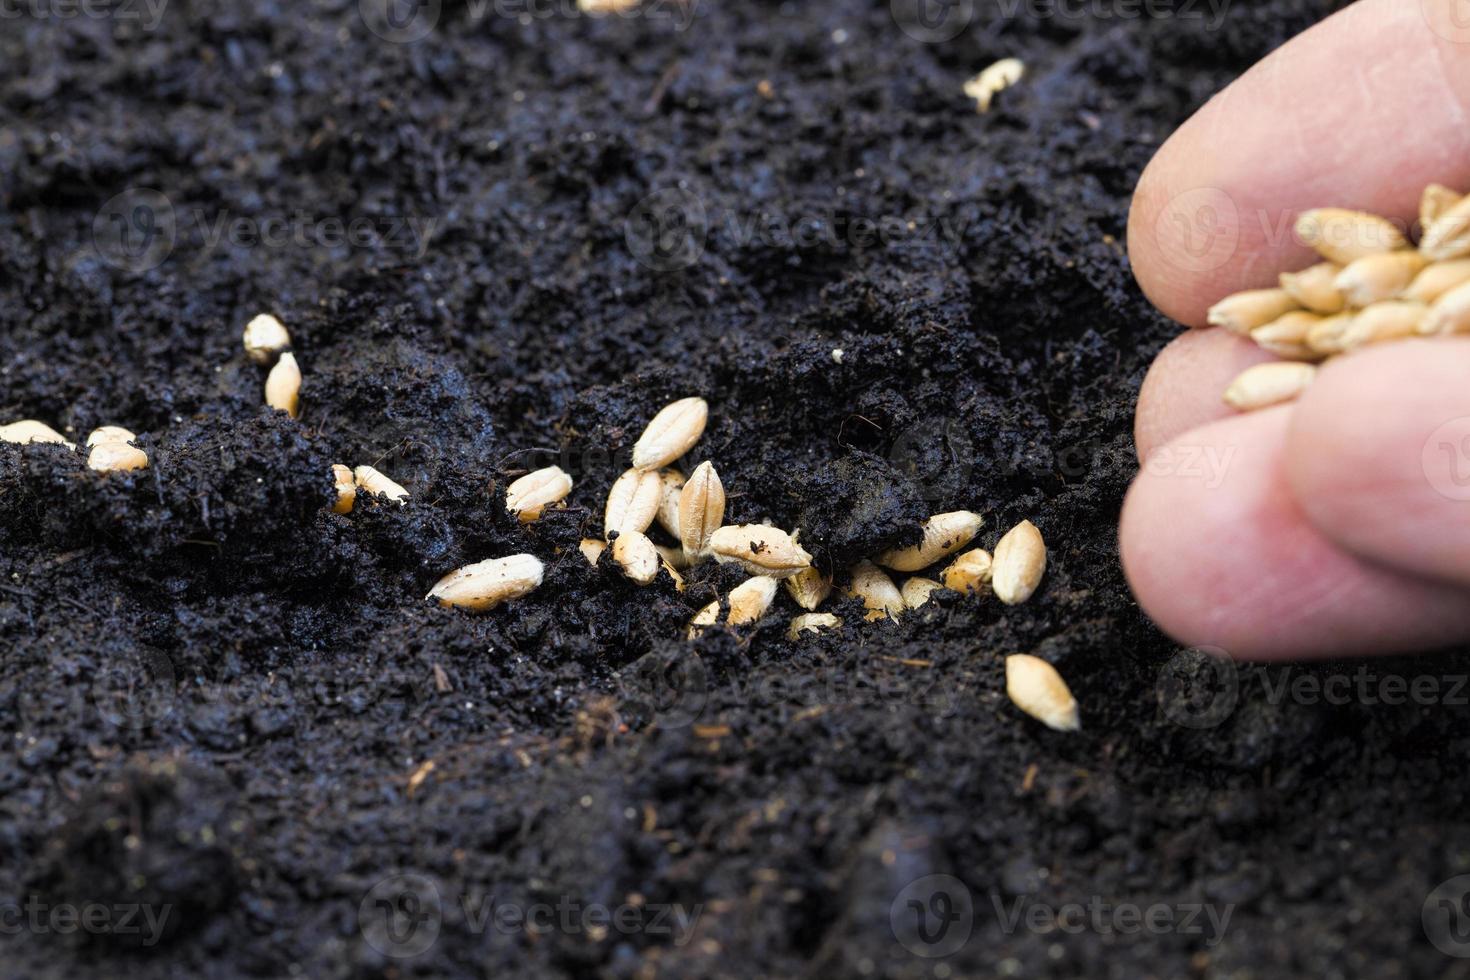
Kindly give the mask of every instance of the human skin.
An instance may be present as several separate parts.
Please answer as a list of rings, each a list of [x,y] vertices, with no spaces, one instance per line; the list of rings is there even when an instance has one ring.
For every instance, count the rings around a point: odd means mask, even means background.
[[[1470,18],[1455,19],[1455,0],[1363,0],[1294,39],[1260,62],[1188,120],[1162,147],[1139,181],[1129,219],[1128,252],[1141,289],[1161,311],[1191,328],[1160,352],[1141,387],[1134,436],[1143,466],[1125,500],[1120,527],[1121,554],[1128,579],[1141,605],[1161,628],[1184,644],[1214,646],[1245,660],[1421,651],[1470,639],[1470,499],[1470,434],[1470,337],[1399,341],[1330,360],[1296,403],[1238,415],[1221,402],[1221,391],[1243,367],[1273,358],[1245,339],[1204,325],[1206,308],[1235,290],[1276,285],[1276,275],[1320,260],[1290,233],[1295,215],[1311,207],[1336,206],[1370,211],[1412,225],[1422,188],[1431,181],[1470,191]],[[1181,461],[1224,460],[1218,472]]]

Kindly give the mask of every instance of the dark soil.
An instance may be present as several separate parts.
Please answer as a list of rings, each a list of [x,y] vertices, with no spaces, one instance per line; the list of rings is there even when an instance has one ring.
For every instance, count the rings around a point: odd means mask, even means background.
[[[392,44],[370,33],[353,2],[220,4],[175,1],[152,30],[119,18],[25,16],[0,26],[0,421],[35,416],[81,437],[100,423],[134,428],[154,462],[145,473],[102,477],[64,448],[0,446],[0,906],[145,906],[168,917],[157,933],[0,922],[0,972],[9,977],[686,976],[1416,976],[1467,974],[1426,940],[1420,909],[1436,884],[1470,868],[1464,706],[1281,699],[1249,672],[1213,727],[1176,724],[1157,690],[1182,662],[1130,599],[1116,558],[1115,517],[1132,470],[1131,404],[1146,364],[1173,331],[1134,287],[1121,244],[1133,182],[1171,128],[1248,65],[1330,9],[1288,0],[1175,17],[1053,15],[982,2],[968,30],[941,44],[912,40],[879,2],[663,4],[655,16],[592,19],[549,4],[522,18],[448,3],[427,39]],[[947,593],[896,623],[863,624],[856,600],[836,599],[842,633],[787,642],[788,596],[754,627],[683,640],[689,616],[741,577],[714,564],[641,590],[577,554],[640,428],[665,401],[697,392],[711,402],[711,424],[690,461],[714,459],[730,494],[729,519],[793,526],[826,569],[911,540],[923,514],[968,507],[987,515],[982,544],[1031,517],[1052,547],[1043,589],[1022,607]],[[519,551],[543,558],[547,582],[528,598],[480,617],[432,607],[421,596],[457,565]],[[1222,939],[1205,920],[1139,935],[1006,922],[1018,898],[1048,909],[1074,902],[1230,910]],[[266,411],[239,330],[264,309],[288,323],[306,375],[301,421]],[[1005,700],[1001,657],[1023,650],[1055,662],[1082,702],[1082,733],[1051,733]],[[577,479],[569,507],[523,528],[502,511],[507,480],[554,460]],[[487,904],[622,907],[634,927],[495,928],[475,918]],[[331,515],[331,462],[374,462],[413,492],[406,507],[363,498],[350,516]],[[913,897],[934,914],[969,903],[971,935],[945,959],[906,928]],[[982,117],[960,91],[966,77],[1004,55],[1022,56],[1030,73]],[[1470,658],[1374,663],[1375,676],[1464,675]],[[258,241],[249,228],[300,216],[298,241]],[[332,242],[331,221],[370,224],[382,241]],[[688,928],[651,913],[677,902]]]

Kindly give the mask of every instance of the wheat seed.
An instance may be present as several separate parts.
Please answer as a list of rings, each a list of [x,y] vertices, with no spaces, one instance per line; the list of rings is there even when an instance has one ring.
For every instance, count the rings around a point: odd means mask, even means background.
[[[0,426],[0,441],[14,444],[25,445],[35,443],[48,443],[64,445],[72,449],[76,448],[75,444],[50,427],[36,420],[27,419]]]
[[[633,531],[625,531],[618,534],[612,545],[613,560],[622,568],[625,575],[636,584],[644,586],[651,584],[656,577],[661,566],[660,557],[651,540],[643,532]]]
[[[503,602],[526,596],[543,582],[544,566],[540,560],[530,554],[519,554],[503,558],[486,560],[459,568],[440,579],[425,598],[437,599],[442,606],[462,608],[473,611],[483,611],[491,609]]]
[[[900,591],[887,574],[871,562],[865,560],[852,567],[849,572],[850,582],[846,590],[847,594],[861,599],[868,611],[864,617],[869,621],[885,618],[897,619],[906,607]]]
[[[1249,335],[1251,331],[1275,320],[1281,316],[1298,308],[1297,302],[1284,288],[1241,291],[1226,297],[1210,308],[1207,314],[1207,323],[1243,336]]]
[[[672,568],[678,571],[683,571],[691,566],[691,560],[687,553],[678,547],[672,547],[656,544],[655,547],[661,559]]]
[[[1310,331],[1325,318],[1321,315],[1304,311],[1292,311],[1265,325],[1251,331],[1249,338],[1259,346],[1283,358],[1294,360],[1320,360],[1320,354],[1309,346],[1306,341]]]
[[[720,527],[709,536],[708,547],[719,563],[736,562],[753,575],[762,575],[777,578],[786,578],[811,565],[811,555],[801,548],[796,539],[781,529],[765,525],[744,524]]]
[[[726,618],[726,624],[731,626],[742,625],[759,619],[767,611],[774,600],[779,583],[774,579],[767,576],[754,576],[732,589],[728,596],[729,612]],[[691,621],[690,628],[691,637],[698,635],[700,627],[713,625],[718,622],[720,603],[716,600],[701,609]]]
[[[595,15],[601,15],[621,13],[632,9],[639,4],[642,0],[577,0],[577,7],[582,12]]]
[[[662,481],[657,472],[630,469],[619,476],[610,489],[605,508],[604,527],[605,535],[627,531],[644,532],[650,527],[656,516],[663,491]]]
[[[1429,311],[1425,304],[1405,301],[1386,301],[1374,304],[1358,312],[1342,334],[1341,343],[1344,350],[1351,350],[1368,344],[1414,336]]]
[[[146,452],[132,445],[136,437],[130,430],[116,426],[104,426],[95,430],[89,435],[86,444],[89,449],[87,464],[90,469],[100,472],[130,471],[146,468],[149,462]]]
[[[1449,290],[1442,295],[1432,304],[1419,325],[1418,332],[1427,335],[1457,334],[1470,332],[1470,281]]]
[[[1224,393],[1224,402],[1241,412],[1267,407],[1295,399],[1313,380],[1317,369],[1315,365],[1293,362],[1273,362],[1255,365],[1242,371],[1231,383]]]
[[[1354,317],[1354,313],[1342,313],[1322,319],[1308,331],[1305,340],[1306,346],[1317,355],[1329,356],[1343,351],[1342,340]]]
[[[595,566],[607,547],[607,543],[601,539],[583,538],[579,543],[578,547],[580,552],[589,563]]]
[[[1461,195],[1448,187],[1435,183],[1429,183],[1422,191],[1419,209],[1419,217],[1421,232],[1426,229],[1461,199]]]
[[[800,607],[809,611],[815,611],[830,595],[832,588],[831,578],[822,574],[816,568],[808,567],[783,580],[786,588],[794,600]]]
[[[1036,590],[1045,572],[1047,557],[1046,547],[1040,531],[1028,520],[1023,520],[1004,535],[996,545],[991,568],[991,585],[997,597],[1008,606],[1027,601]]]
[[[679,525],[677,535],[686,553],[693,557],[707,553],[712,535],[722,524],[724,518],[726,497],[722,483],[712,463],[706,461],[699,465],[684,484],[679,496],[678,505]]]
[[[818,634],[825,630],[832,630],[841,628],[841,619],[836,615],[829,613],[804,613],[796,616],[791,620],[787,633],[787,640],[796,640],[804,633]]]
[[[1408,243],[1401,233],[1392,223],[1381,217],[1364,212],[1337,208],[1320,208],[1303,212],[1295,222],[1295,232],[1303,243],[1316,249],[1324,258],[1345,266],[1356,260],[1369,255],[1408,248]]]
[[[639,470],[653,470],[667,465],[682,456],[691,449],[703,433],[707,421],[708,407],[704,399],[695,396],[673,402],[660,410],[650,422],[633,447],[633,467]]]
[[[994,574],[994,561],[991,554],[983,549],[978,548],[963,553],[944,569],[941,575],[944,587],[963,594],[980,593],[988,590]]]
[[[679,570],[666,559],[662,557],[662,552],[660,552],[661,558],[661,567],[670,577],[673,581],[677,592],[683,593],[686,589],[686,584],[684,579]]]
[[[920,608],[928,601],[932,592],[946,587],[939,582],[931,579],[920,577],[910,577],[902,586],[900,594],[906,608],[911,610]]]
[[[1280,286],[1290,297],[1307,310],[1324,315],[1330,315],[1341,311],[1345,305],[1345,298],[1333,283],[1343,266],[1330,262],[1321,262],[1297,272],[1284,272],[1279,275]]]
[[[1012,57],[999,60],[985,68],[972,78],[964,83],[963,90],[965,95],[975,101],[978,113],[987,113],[990,108],[995,95],[1021,80],[1025,71],[1024,63],[1020,59]]]
[[[1425,267],[1404,291],[1402,298],[1407,300],[1432,303],[1449,290],[1470,280],[1470,259],[1460,259],[1437,263],[1433,263]]]
[[[980,514],[968,511],[956,511],[933,515],[924,522],[922,540],[916,545],[887,551],[878,556],[877,563],[898,571],[912,572],[925,568],[964,547],[975,535],[984,522]]]
[[[1470,197],[1465,197],[1448,208],[1424,229],[1419,248],[1426,257],[1434,261],[1454,259],[1470,254]]]
[[[360,465],[354,469],[353,474],[357,487],[370,493],[384,496],[396,503],[401,503],[409,498],[409,491],[373,467],[366,465]]]
[[[288,332],[282,323],[274,316],[267,314],[262,314],[251,320],[245,328],[243,335],[244,349],[249,359],[255,363],[263,366],[268,365],[282,352],[290,348],[291,340]]]
[[[1027,654],[1016,654],[1005,657],[1006,688],[1008,697],[1021,710],[1054,730],[1071,732],[1079,730],[1080,726],[1077,703],[1066,683],[1052,665],[1040,658]]]
[[[293,353],[287,352],[281,354],[279,359],[269,373],[264,386],[265,401],[268,406],[285,412],[293,418],[297,418],[299,413],[299,397],[302,381],[302,373]]]
[[[347,514],[351,512],[354,506],[356,497],[356,481],[352,470],[342,464],[332,464],[332,470],[336,497],[331,510],[337,514]]]
[[[562,501],[571,491],[573,484],[572,478],[558,466],[550,466],[529,473],[512,482],[506,491],[506,510],[517,517],[521,523],[530,523],[539,519],[547,506]]]
[[[676,539],[680,537],[679,501],[681,492],[686,480],[683,474],[673,469],[664,469],[659,471],[662,493],[656,519],[659,526]]]
[[[1334,282],[1350,306],[1362,308],[1394,297],[1408,287],[1428,262],[1419,252],[1402,250],[1393,252],[1375,254],[1356,260],[1345,267]]]
[[[109,425],[96,428],[89,435],[85,444],[88,448],[101,444],[111,442],[119,442],[128,443],[136,440],[136,435],[130,430],[123,427]]]

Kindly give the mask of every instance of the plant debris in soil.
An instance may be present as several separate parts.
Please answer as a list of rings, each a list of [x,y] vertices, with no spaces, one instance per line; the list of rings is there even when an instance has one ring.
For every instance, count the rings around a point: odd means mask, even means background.
[[[1117,562],[1114,520],[1134,463],[1131,402],[1148,361],[1173,332],[1134,287],[1121,243],[1132,186],[1157,145],[1207,97],[1333,5],[1270,0],[1208,16],[1087,16],[977,4],[966,31],[926,44],[898,29],[887,2],[655,4],[662,15],[525,14],[446,2],[426,38],[395,44],[369,29],[371,4],[169,4],[156,22],[28,14],[0,31],[0,420],[39,418],[74,439],[103,424],[135,431],[148,469],[99,474],[63,445],[0,448],[0,907],[170,909],[156,930],[60,928],[46,916],[0,932],[8,976],[1236,976],[1439,975],[1447,962],[1423,936],[1420,908],[1435,885],[1470,866],[1462,767],[1470,729],[1446,679],[1437,704],[1274,696],[1279,682],[1357,676],[1360,664],[1227,670],[1229,699],[1213,714],[1169,709],[1161,679],[1212,677],[1151,627],[1130,599]],[[605,493],[657,408],[695,393],[711,405],[697,459],[715,460],[727,495],[726,520],[797,528],[818,569],[838,573],[840,629],[786,636],[797,605],[784,589],[758,623],[684,637],[692,614],[742,581],[741,569],[708,562],[642,589],[577,547],[600,534]],[[1030,518],[1049,544],[1046,578],[1024,606],[942,590],[895,622],[864,623],[862,601],[842,594],[841,569],[920,539],[923,518],[961,509],[986,516],[977,547]],[[425,601],[426,589],[455,567],[517,553],[546,564],[537,591],[479,617]],[[1079,702],[1081,732],[1051,732],[1006,701],[1003,660],[1021,652],[1056,665]],[[268,409],[240,332],[262,312],[287,324],[303,374],[299,421]],[[1229,912],[1143,933],[1030,926],[1024,910],[1093,903]],[[524,525],[504,505],[512,480],[552,464],[576,481],[566,505]],[[350,514],[335,514],[333,464],[374,466],[410,491],[402,505],[361,493]],[[484,912],[572,906],[632,910],[629,929],[576,917],[537,930]],[[904,923],[920,910],[968,909],[968,931],[946,955]],[[963,82],[1005,56],[1027,70],[980,115]],[[1375,661],[1374,678],[1464,675],[1470,659]]]

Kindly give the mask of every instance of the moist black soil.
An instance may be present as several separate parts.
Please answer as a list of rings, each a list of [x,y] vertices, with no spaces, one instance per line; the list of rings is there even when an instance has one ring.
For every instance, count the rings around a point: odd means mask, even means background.
[[[588,17],[567,6],[424,6],[434,29],[416,42],[357,3],[205,5],[178,1],[149,19],[27,13],[0,31],[0,420],[38,417],[79,440],[101,423],[132,427],[153,460],[146,472],[98,475],[64,447],[0,447],[0,954],[6,976],[1209,976],[1428,976],[1464,970],[1427,940],[1420,916],[1432,888],[1470,867],[1461,655],[1372,663],[1372,678],[1443,679],[1432,701],[1280,694],[1288,669],[1218,674],[1156,632],[1129,597],[1117,560],[1115,517],[1132,471],[1131,404],[1148,361],[1174,330],[1136,290],[1121,242],[1135,178],[1170,130],[1248,65],[1331,9],[1327,3],[1078,8],[981,3],[957,37],[919,42],[879,2],[662,4],[640,16]],[[642,426],[664,402],[696,393],[710,400],[709,430],[684,465],[713,459],[729,492],[729,519],[794,527],[825,570],[913,540],[924,514],[969,507],[986,515],[983,546],[1023,517],[1037,522],[1051,547],[1043,588],[1024,606],[946,593],[896,622],[864,623],[856,600],[835,597],[842,631],[788,642],[789,596],[756,625],[685,640],[687,619],[741,577],[712,563],[641,589],[577,553]],[[464,563],[526,551],[547,563],[543,586],[484,616],[437,608],[422,598],[436,578]],[[242,356],[241,326],[265,310],[288,323],[306,378],[299,422],[262,407],[263,370]],[[1055,663],[1081,701],[1082,733],[1052,733],[1005,698],[1002,657],[1025,650]],[[577,480],[567,506],[523,527],[503,512],[508,480],[554,461]],[[331,463],[373,463],[411,490],[405,506],[363,496],[350,516],[331,514]],[[1003,55],[1023,58],[1028,74],[983,116],[960,91],[965,78]],[[1046,921],[1067,905],[1166,909],[1170,927],[1108,917]],[[1290,679],[1342,677],[1357,664],[1291,668]],[[534,928],[515,921],[538,905],[569,910]],[[94,929],[52,914],[107,909]]]

